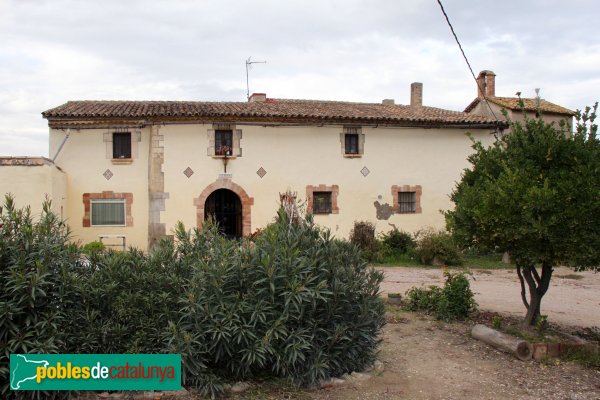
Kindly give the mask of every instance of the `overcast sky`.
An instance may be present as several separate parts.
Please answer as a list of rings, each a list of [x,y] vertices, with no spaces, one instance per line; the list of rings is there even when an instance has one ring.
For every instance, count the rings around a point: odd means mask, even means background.
[[[393,97],[397,103],[408,104],[410,82],[424,82],[424,105],[462,111],[476,95],[475,84],[435,0],[297,1],[86,0],[0,0],[0,155],[48,155],[48,127],[40,112],[72,100],[167,100],[246,101],[245,59],[267,60],[250,71],[250,92],[266,92],[268,97],[376,102]],[[496,72],[496,96],[513,96],[519,90],[526,97],[535,97],[534,88],[541,88],[541,98],[572,109],[582,108],[600,99],[600,42],[597,27],[600,22],[600,6],[597,1],[447,0],[443,2],[476,74],[486,68]]]

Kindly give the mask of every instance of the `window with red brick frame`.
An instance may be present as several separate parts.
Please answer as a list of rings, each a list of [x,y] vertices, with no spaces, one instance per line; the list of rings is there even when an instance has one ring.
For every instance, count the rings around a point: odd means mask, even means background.
[[[314,186],[309,184],[306,188],[307,202],[307,212],[315,214],[338,214],[339,212],[338,202],[339,186],[335,185],[328,186],[323,184]],[[327,194],[330,194],[330,204],[322,204],[329,200]]]
[[[422,213],[421,201],[422,189],[421,185],[409,186],[411,185],[393,185],[391,191],[393,198],[393,211],[396,213]]]
[[[105,191],[100,193],[84,193],[83,196],[84,210],[83,227],[102,226],[112,225],[113,226],[125,226],[129,227],[133,226],[133,219],[131,209],[133,201],[133,193],[117,193],[110,191]],[[121,203],[117,200],[122,200],[124,209],[124,219],[123,223],[113,223],[114,220],[108,221],[111,223],[103,224],[94,223],[92,226],[92,204],[96,199],[99,204],[104,203],[108,203],[112,201],[116,204]]]

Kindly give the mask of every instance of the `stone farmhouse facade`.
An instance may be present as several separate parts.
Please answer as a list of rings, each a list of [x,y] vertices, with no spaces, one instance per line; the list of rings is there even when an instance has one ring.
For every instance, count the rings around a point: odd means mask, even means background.
[[[13,192],[21,204],[40,204],[45,193],[52,197],[54,209],[66,219],[76,239],[84,243],[100,239],[110,244],[125,244],[148,250],[161,238],[170,235],[179,220],[188,228],[199,226],[211,215],[217,220],[226,235],[238,237],[248,235],[272,221],[279,205],[279,192],[295,191],[317,223],[330,229],[335,236],[347,238],[355,220],[372,221],[379,232],[397,228],[414,232],[426,226],[444,227],[442,211],[452,207],[448,196],[466,166],[472,143],[466,133],[487,145],[507,126],[474,107],[465,112],[450,111],[422,105],[422,84],[414,82],[411,86],[411,105],[400,105],[391,100],[374,103],[278,99],[269,98],[264,94],[253,94],[247,102],[137,101],[72,101],[44,112],[50,128],[49,154],[54,159],[3,157],[0,170],[1,193]],[[28,185],[34,175],[40,185]]]

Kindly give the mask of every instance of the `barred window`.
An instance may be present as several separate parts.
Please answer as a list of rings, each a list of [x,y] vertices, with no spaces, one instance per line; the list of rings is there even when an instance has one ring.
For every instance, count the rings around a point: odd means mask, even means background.
[[[232,155],[233,141],[233,135],[232,130],[215,130],[215,155]]]
[[[399,212],[401,213],[416,213],[416,192],[398,192]]]
[[[313,192],[313,214],[328,214],[332,213],[332,192]]]
[[[126,226],[125,213],[125,199],[93,199],[90,201],[91,213],[91,226]]]
[[[113,159],[131,159],[131,132],[113,132]]]

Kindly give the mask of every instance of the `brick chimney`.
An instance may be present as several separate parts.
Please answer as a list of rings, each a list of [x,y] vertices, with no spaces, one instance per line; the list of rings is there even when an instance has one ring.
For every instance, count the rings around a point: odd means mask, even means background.
[[[248,101],[251,102],[266,102],[267,98],[267,97],[265,93],[254,93],[249,97]]]
[[[415,83],[411,83],[410,105],[416,107],[421,107],[423,104],[423,84],[419,82],[413,82]]]
[[[480,72],[477,78],[477,95],[479,98],[486,97],[495,97],[495,73],[489,70],[485,70]]]

